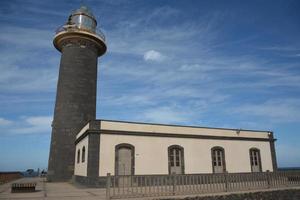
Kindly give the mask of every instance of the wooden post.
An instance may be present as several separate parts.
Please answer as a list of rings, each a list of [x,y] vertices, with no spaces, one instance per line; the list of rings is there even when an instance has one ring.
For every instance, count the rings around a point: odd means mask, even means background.
[[[110,200],[110,194],[111,180],[111,174],[109,173],[107,173],[106,184],[106,200]]]

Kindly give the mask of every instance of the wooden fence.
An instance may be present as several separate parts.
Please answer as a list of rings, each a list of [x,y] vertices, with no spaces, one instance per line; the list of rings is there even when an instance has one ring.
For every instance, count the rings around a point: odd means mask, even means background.
[[[123,176],[112,176],[108,173],[107,175],[106,199],[117,198],[134,198],[141,197],[164,196],[195,194],[212,193],[238,191],[242,191],[269,188],[279,188],[295,186],[300,186],[300,171],[282,171],[278,172],[269,172],[247,173],[234,173],[212,174],[197,174],[175,175],[145,175]]]

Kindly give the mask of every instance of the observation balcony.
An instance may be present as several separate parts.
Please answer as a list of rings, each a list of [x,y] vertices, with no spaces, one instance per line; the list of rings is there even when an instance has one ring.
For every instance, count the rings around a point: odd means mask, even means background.
[[[56,35],[64,32],[87,32],[91,34],[95,34],[97,36],[104,42],[105,42],[105,35],[99,30],[101,29],[96,28],[95,31],[91,31],[91,30],[80,27],[76,24],[72,25],[63,25],[56,29],[58,30],[55,31]]]

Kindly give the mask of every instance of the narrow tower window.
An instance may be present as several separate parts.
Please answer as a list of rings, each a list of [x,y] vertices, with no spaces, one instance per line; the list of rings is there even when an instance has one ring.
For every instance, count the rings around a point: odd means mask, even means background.
[[[85,146],[83,146],[82,151],[82,162],[85,162]]]

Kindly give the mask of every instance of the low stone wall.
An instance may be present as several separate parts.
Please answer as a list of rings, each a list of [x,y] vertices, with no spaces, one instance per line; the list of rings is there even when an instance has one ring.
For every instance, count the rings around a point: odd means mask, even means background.
[[[210,196],[195,197],[191,197],[181,198],[183,200],[300,200],[300,189],[289,189],[285,190],[267,191],[256,192],[252,192],[235,194]],[[164,200],[171,200],[180,199],[175,197],[173,198],[161,198]]]
[[[23,177],[21,173],[19,172],[0,172],[0,184],[3,184],[9,182],[13,180],[15,180]]]
[[[98,177],[94,178],[90,177],[78,176],[75,175],[72,177],[72,181],[75,183],[79,184],[83,186],[89,187],[100,188],[106,188],[106,177]]]

